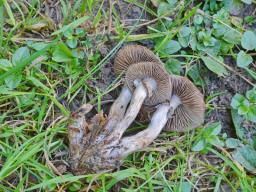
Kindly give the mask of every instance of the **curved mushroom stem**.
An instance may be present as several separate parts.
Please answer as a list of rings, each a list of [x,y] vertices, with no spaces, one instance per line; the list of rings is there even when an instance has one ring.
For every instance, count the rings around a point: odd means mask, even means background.
[[[134,84],[136,88],[134,92],[129,106],[125,114],[123,119],[120,122],[115,129],[115,130],[112,135],[116,137],[117,135],[118,139],[116,140],[119,140],[122,136],[125,131],[130,125],[134,120],[139,112],[142,105],[147,96],[147,95],[151,95],[154,90],[155,90],[157,86],[155,80],[151,78],[147,78],[143,80],[136,80],[134,83]]]
[[[117,126],[113,134],[112,135],[116,137],[117,135],[118,139],[116,140],[119,140],[125,131],[135,119],[141,107],[143,102],[147,96],[147,91],[142,82],[140,81],[139,81],[135,83],[136,88],[134,92],[129,106],[126,112],[124,117]]]
[[[154,113],[151,119],[149,126],[144,130],[140,132],[133,136],[126,137],[122,139],[121,140],[119,145],[120,147],[115,150],[114,149],[111,153],[112,156],[123,158],[134,152],[144,148],[145,147],[152,143],[154,139],[158,136],[166,124],[168,119],[172,116],[176,108],[181,104],[181,100],[180,99],[177,95],[172,95],[171,99],[169,104],[163,104],[159,105],[157,109]]]
[[[117,126],[118,122],[122,119],[125,113],[126,108],[130,101],[132,96],[132,94],[130,90],[127,86],[124,86],[122,89],[121,93],[112,105],[110,110],[107,122],[104,126],[101,133],[97,136],[95,140],[97,144],[98,143],[101,142],[109,133],[113,131],[113,129]]]
[[[112,105],[109,114],[109,118],[113,118],[114,117],[118,119],[122,119],[125,112],[126,108],[130,101],[132,97],[132,94],[130,90],[127,86],[124,86],[120,94],[113,104]]]
[[[109,113],[108,122],[104,127],[105,130],[112,131],[113,127],[122,119],[125,113],[127,106],[129,103],[132,97],[132,94],[130,90],[127,86],[124,86],[120,94],[113,104],[112,105]]]
[[[170,98],[169,108],[170,106],[168,114],[168,118],[172,118],[171,117],[174,113],[175,109],[181,104],[182,104],[181,100],[180,99],[177,95],[173,94],[175,95],[172,95],[171,100]]]
[[[122,158],[149,145],[151,143],[152,143],[155,138],[159,135],[161,131],[164,127],[165,126],[168,119],[168,112],[170,108],[170,105],[166,104],[161,104],[154,113],[150,123],[148,127],[144,130],[136,134],[136,135],[123,138],[120,143],[120,148],[118,152],[117,152],[121,157]]]

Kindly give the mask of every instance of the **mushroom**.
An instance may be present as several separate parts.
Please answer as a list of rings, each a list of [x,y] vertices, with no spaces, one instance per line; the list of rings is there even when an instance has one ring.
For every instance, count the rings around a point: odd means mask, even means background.
[[[205,106],[203,95],[201,93],[197,88],[190,80],[185,77],[182,77],[173,75],[169,77],[171,82],[172,82],[173,86],[173,94],[171,98],[172,101],[172,99],[176,100],[179,104],[174,112],[174,114],[168,121],[166,125],[165,130],[170,130],[175,131],[182,132],[193,129],[199,126],[204,122]]]
[[[173,86],[172,93],[171,101],[176,103],[177,107],[174,111],[173,115],[169,114],[169,118],[165,127],[164,130],[169,131],[173,131],[182,132],[190,130],[195,128],[201,125],[204,121],[205,105],[204,101],[203,96],[197,88],[193,84],[190,80],[185,77],[175,76],[177,75],[171,75],[170,80]],[[143,105],[140,114],[140,120],[146,122],[149,120],[155,110],[155,108],[151,106]]]
[[[156,102],[156,96],[163,92],[160,88],[165,90],[167,93],[171,93],[171,84],[169,80],[169,76],[160,65],[148,62],[143,62],[135,65],[131,65],[127,71],[126,76],[127,85],[124,86],[119,96],[112,105],[110,111],[108,118],[104,124],[98,120],[98,121],[87,120],[84,115],[89,112],[91,108],[90,105],[84,105],[72,115],[72,121],[69,127],[69,137],[71,160],[71,168],[75,174],[94,173],[116,169],[122,164],[123,160],[126,156],[147,146],[158,136],[168,120],[168,113],[170,108],[175,107],[175,103],[163,103],[159,104],[151,119],[150,123],[146,129],[134,135],[126,137],[122,137],[126,130],[132,123],[138,114],[143,103],[148,96],[154,100],[147,100],[151,103],[158,103],[163,102],[163,99]]]
[[[114,61],[114,69],[116,74],[120,74],[124,71],[126,71],[129,66],[136,63],[143,62],[150,62],[161,63],[160,59],[156,56],[155,55],[152,51],[145,47],[140,45],[132,44],[131,44],[124,46],[117,54],[117,55]]]
[[[134,89],[134,82],[139,81],[137,80],[142,80],[145,86],[148,87],[149,85],[155,87],[155,89],[149,92],[148,93],[148,97],[145,99],[144,104],[149,105],[154,105],[162,103],[168,101],[172,93],[172,85],[169,79],[169,76],[164,69],[159,63],[149,62],[142,62],[131,65],[128,69],[127,68],[125,79],[126,82],[128,87],[133,91]]]

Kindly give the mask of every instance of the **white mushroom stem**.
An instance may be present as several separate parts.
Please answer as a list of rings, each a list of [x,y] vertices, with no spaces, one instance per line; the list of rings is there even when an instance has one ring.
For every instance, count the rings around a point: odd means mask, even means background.
[[[116,150],[112,151],[111,155],[115,156],[119,155],[122,159],[123,158],[136,151],[140,150],[144,148],[153,142],[153,141],[160,133],[166,124],[168,119],[172,116],[176,108],[181,104],[181,100],[180,99],[177,95],[172,95],[171,99],[169,104],[163,104],[159,105],[157,109],[154,113],[150,122],[149,126],[144,130],[140,132],[133,136],[126,137],[122,139],[119,145],[121,147]]]
[[[117,125],[123,117],[125,113],[127,106],[129,103],[132,97],[132,94],[130,90],[127,86],[124,86],[120,94],[113,104],[112,105],[109,114],[107,122],[104,126],[102,131],[101,132],[95,139],[96,143],[98,143],[102,141],[106,136],[113,131],[113,130]]]
[[[154,139],[158,136],[164,127],[168,119],[168,112],[170,108],[171,107],[167,104],[161,104],[154,113],[148,128],[140,132],[133,136],[126,137],[121,140],[120,145],[121,147],[119,152],[118,150],[118,154],[120,154],[122,158],[125,157],[130,154],[141,149],[142,149],[152,143]]]
[[[109,119],[107,124],[106,124],[104,128],[107,130],[111,131],[118,121],[120,121],[123,117],[125,113],[127,106],[129,103],[132,97],[132,94],[130,90],[127,86],[124,86],[120,94],[113,104],[112,105],[110,110],[108,119]]]
[[[169,110],[168,115],[168,119],[169,117],[170,119],[173,114],[176,108],[182,103],[180,99],[177,95],[174,94],[174,96],[173,94],[170,100],[169,107],[170,107]]]
[[[112,135],[116,136],[119,138],[116,140],[119,140],[122,136],[125,131],[130,125],[134,120],[139,112],[142,105],[147,96],[147,95],[151,95],[152,93],[156,88],[156,83],[154,79],[150,78],[147,78],[142,81],[140,80],[135,80],[134,84],[136,88],[134,92],[129,106],[125,114],[123,119],[120,122],[115,129],[114,133]]]

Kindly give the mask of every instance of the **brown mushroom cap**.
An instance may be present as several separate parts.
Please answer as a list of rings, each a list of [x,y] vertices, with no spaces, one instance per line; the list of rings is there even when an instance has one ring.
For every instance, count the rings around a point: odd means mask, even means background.
[[[136,63],[143,62],[152,62],[161,63],[160,59],[150,50],[147,48],[143,46],[134,44],[130,44],[123,47],[117,54],[114,61],[114,69],[116,74],[120,74],[121,72],[126,71],[129,66]]]
[[[173,131],[182,132],[193,129],[201,125],[204,120],[205,106],[203,96],[197,88],[193,84],[190,80],[185,77],[182,77],[173,75],[169,77],[173,87],[172,92],[179,97],[182,103],[177,107],[172,116],[168,121],[164,129],[166,131]],[[141,109],[138,117],[140,121],[144,122],[148,122],[157,108],[153,106],[143,105]]]
[[[140,80],[144,80],[148,78],[151,78],[155,80],[157,86],[155,90],[153,90],[152,95],[146,98],[144,102],[144,104],[149,105],[154,105],[168,101],[168,100],[171,96],[172,92],[172,85],[170,81],[169,76],[161,64],[152,62],[141,62],[129,66],[126,72],[125,81],[129,88],[133,91],[135,87],[134,85],[134,81],[138,79]]]
[[[175,131],[182,132],[193,129],[199,126],[203,123],[204,120],[205,106],[203,95],[201,93],[197,88],[190,80],[185,77],[182,77],[173,75],[169,77],[171,82],[172,82],[173,88],[173,94],[177,95],[180,99],[182,103],[178,106],[174,112],[173,116],[168,121],[165,127],[165,130],[169,131],[170,130]]]

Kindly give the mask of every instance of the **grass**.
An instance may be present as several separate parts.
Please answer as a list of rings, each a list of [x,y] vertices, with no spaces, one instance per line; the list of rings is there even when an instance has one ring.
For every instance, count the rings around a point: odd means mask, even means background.
[[[193,146],[201,139],[199,135],[204,135],[204,130],[208,128],[211,122],[207,122],[201,128],[182,134],[173,132],[163,133],[155,140],[153,144],[141,151],[130,155],[125,161],[121,169],[111,173],[75,176],[69,171],[68,160],[67,126],[69,122],[69,114],[79,105],[86,102],[93,103],[100,112],[106,96],[120,85],[120,76],[108,83],[105,88],[93,86],[90,82],[101,82],[101,72],[109,62],[113,61],[115,54],[122,45],[128,42],[144,43],[146,39],[154,43],[154,52],[165,61],[169,59],[179,59],[182,63],[182,73],[188,75],[196,85],[201,85],[197,76],[198,71],[191,71],[194,65],[200,66],[200,70],[210,72],[200,61],[203,52],[188,47],[174,53],[167,53],[164,49],[171,40],[177,40],[180,30],[185,26],[192,28],[195,15],[205,14],[209,20],[214,19],[212,12],[216,13],[220,8],[212,9],[211,14],[200,11],[209,1],[192,6],[193,0],[180,1],[173,12],[166,12],[159,16],[160,9],[149,5],[149,0],[142,3],[132,0],[125,0],[131,6],[138,7],[142,10],[133,24],[125,25],[117,6],[112,5],[112,22],[109,26],[109,8],[103,1],[79,0],[72,6],[69,1],[61,0],[56,6],[57,13],[63,16],[62,22],[58,23],[46,14],[40,13],[40,9],[44,5],[39,1],[28,1],[8,3],[4,0],[0,4],[0,135],[0,191],[126,191],[215,191],[225,191],[225,186],[234,191],[256,191],[256,179],[252,174],[233,158],[232,151],[224,146],[217,146],[209,142],[201,152],[192,150]],[[247,76],[246,70],[254,74],[253,68],[247,68],[242,72],[233,66],[228,65],[220,61],[231,73],[244,78],[248,84],[253,84],[254,79]],[[213,104],[214,98],[224,94],[221,90],[216,93],[205,95],[207,106],[207,117],[217,107]],[[29,54],[24,58],[19,58],[18,63],[13,62],[13,54],[22,47],[29,47]],[[142,33],[137,31],[143,24],[144,13],[151,16],[154,22],[147,24],[147,31]],[[34,19],[46,24],[42,28],[31,30]],[[218,55],[231,55],[235,57],[235,51],[241,47],[236,45],[226,53],[222,52]],[[105,56],[100,56],[99,48],[108,44],[108,50]],[[246,28],[235,28],[232,24],[223,23],[229,28],[243,32]],[[132,127],[130,131],[141,129],[146,126],[138,123]],[[219,134],[215,137],[224,143],[227,136]],[[81,28],[87,33],[83,34],[76,34],[77,28]],[[79,44],[73,48],[68,47],[67,40],[74,44]],[[7,66],[3,64],[3,59],[9,60],[11,64]],[[15,76],[7,80],[13,73]],[[21,79],[17,81],[19,74]],[[201,86],[202,90],[206,88]]]

